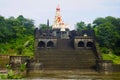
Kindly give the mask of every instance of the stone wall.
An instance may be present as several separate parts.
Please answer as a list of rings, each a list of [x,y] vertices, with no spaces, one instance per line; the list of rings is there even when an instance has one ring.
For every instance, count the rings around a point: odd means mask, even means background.
[[[53,43],[53,47],[56,47],[57,41],[57,39],[36,39],[35,42],[35,46],[34,44],[35,48],[35,49],[42,48],[49,48],[48,43],[51,42]],[[40,47],[39,45],[42,41],[43,45],[44,46],[41,45]]]
[[[76,37],[74,40],[74,46],[76,49],[79,48],[88,48],[93,47],[94,43],[94,39],[93,38],[85,37]],[[88,46],[89,42],[91,45],[92,46]],[[80,45],[79,46],[79,44],[80,44]]]
[[[28,61],[29,59],[29,57],[27,56],[10,56],[10,63],[13,69],[16,69],[20,68],[20,65]]]
[[[111,73],[113,70],[113,62],[110,60],[99,60],[95,63],[97,63],[97,71],[104,73]]]
[[[120,72],[120,65],[113,65],[113,72]]]
[[[9,56],[7,55],[0,55],[0,69],[5,69],[7,64],[9,64]]]

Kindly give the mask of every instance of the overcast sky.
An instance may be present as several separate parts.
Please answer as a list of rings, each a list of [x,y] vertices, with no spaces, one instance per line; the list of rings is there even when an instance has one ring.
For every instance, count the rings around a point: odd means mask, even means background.
[[[78,22],[83,21],[87,23],[92,23],[92,21],[96,19],[98,17],[104,17],[109,16],[120,17],[120,0],[0,0],[0,15],[5,16],[7,18],[11,16],[18,17],[19,15],[23,15],[24,17],[29,18],[35,20],[36,27],[37,26],[39,25],[37,24],[46,23],[46,20],[49,18],[51,26],[53,23],[55,14],[55,10],[58,4],[60,5],[61,9],[61,14],[63,18],[64,23],[68,24],[70,25],[70,29],[73,29],[76,22]]]

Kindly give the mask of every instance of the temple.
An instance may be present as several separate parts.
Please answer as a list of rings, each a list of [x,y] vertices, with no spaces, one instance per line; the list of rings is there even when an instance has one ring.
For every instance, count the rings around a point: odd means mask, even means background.
[[[46,74],[43,72],[48,70],[48,74],[50,69],[55,75],[54,71],[55,69],[55,72],[59,72],[59,70],[63,71],[63,72],[68,70],[68,74],[69,72],[71,75],[71,71],[83,72],[84,75],[84,72],[94,72],[98,71],[103,73],[103,72],[107,74],[113,72],[113,71],[115,72],[120,71],[120,65],[114,65],[111,60],[103,60],[100,53],[98,48],[96,46],[95,35],[94,30],[83,30],[79,31],[73,30],[69,30],[69,26],[64,23],[60,14],[60,8],[61,7],[57,6],[56,11],[56,13],[53,25],[52,24],[52,28],[49,27],[49,20],[47,20],[47,29],[40,29],[36,28],[34,34],[34,58],[32,58],[32,59],[27,56],[10,56],[10,59],[8,56],[8,60],[11,65],[13,69],[17,69],[18,70],[21,66],[21,64],[23,64],[27,62],[26,66],[27,74],[28,72],[37,73],[42,73],[46,75]],[[4,58],[6,57],[2,57],[0,58]],[[4,65],[6,63],[5,61]]]
[[[35,46],[34,44],[35,50],[35,59],[38,64],[41,64],[42,64],[42,68],[38,67],[41,69],[45,69],[43,70],[50,69],[54,69],[58,70],[65,69],[95,69],[96,65],[96,60],[100,59],[101,57],[97,52],[96,50],[95,41],[94,31],[92,30],[82,30],[81,32],[74,30],[70,31],[69,28],[69,26],[64,23],[62,19],[62,15],[61,17],[60,12],[61,11],[60,6],[57,6],[56,11],[56,13],[53,25],[52,24],[52,29],[47,28],[49,29],[44,30],[36,28],[35,31]],[[49,19],[47,22],[48,28],[49,26]],[[35,66],[34,64],[33,68]]]

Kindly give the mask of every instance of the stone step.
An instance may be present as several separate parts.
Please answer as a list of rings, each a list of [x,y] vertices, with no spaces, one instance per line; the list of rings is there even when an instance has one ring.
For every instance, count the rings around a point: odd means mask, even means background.
[[[57,64],[59,63],[55,64],[45,64],[43,63],[44,68],[45,66],[48,67],[53,66],[53,69],[56,65],[58,67],[62,66],[60,67],[66,67],[64,66],[71,67],[89,67],[95,65],[94,63],[84,64],[86,63],[80,64],[73,64],[67,63],[69,64],[62,63],[64,64]]]
[[[87,61],[91,61],[96,60],[95,57],[90,57],[90,56],[85,58],[83,57],[79,57],[73,56],[73,58],[68,56],[66,57],[55,56],[55,57],[48,56],[46,57],[39,57],[38,61],[39,60],[48,61],[82,61],[86,60]]]
[[[40,53],[38,52],[42,53],[40,52],[47,52],[45,51],[50,52],[51,52],[51,55],[53,51],[57,52],[58,53],[65,52],[69,52],[79,53],[83,53],[84,55],[85,52],[88,53],[92,52],[93,54],[93,50],[91,49],[83,49],[85,50],[81,49],[77,50],[79,49],[48,49],[50,48],[46,49],[38,50],[35,52]],[[72,53],[68,53],[70,54]]]
[[[75,58],[79,59],[84,58],[82,59],[87,59],[92,58],[93,59],[97,57],[93,55],[41,55],[36,57],[43,58],[64,58],[62,59],[66,58],[70,59],[68,58],[73,59],[77,59]]]
[[[68,59],[70,60],[66,59],[56,59],[58,60],[50,59],[39,59],[41,63],[41,61],[52,62],[90,62],[97,61],[94,59],[90,59],[92,60],[88,59],[90,60],[80,60],[76,59],[78,60]]]
[[[88,66],[96,64],[95,63],[95,61],[88,61],[80,62],[78,61],[79,62],[71,61],[62,61],[64,62],[60,61],[53,61],[55,62],[48,61],[50,62],[44,61],[46,62],[42,61],[40,63],[44,64],[42,65],[51,66]]]
[[[51,70],[49,69],[57,70],[61,70],[65,69],[63,70],[76,69],[92,69],[96,66],[93,65],[89,66],[48,66],[50,67],[45,66],[41,69],[49,70],[47,69]]]
[[[65,70],[70,69],[89,69],[93,68],[96,64],[96,58],[95,54],[92,49],[79,50],[69,49],[70,50],[66,49],[61,49],[57,50],[53,49],[52,51],[51,49],[49,50],[50,49],[46,50],[37,51],[36,59],[40,62],[38,63],[42,63],[42,66],[40,66],[44,68],[42,69],[46,69],[50,70],[48,69],[58,70],[56,69],[60,70],[65,69]]]
[[[95,62],[94,61],[90,62],[73,62],[75,61],[71,62],[70,61],[68,62],[62,62],[58,61],[52,62],[46,62],[42,61],[39,63],[48,64],[54,65],[61,64],[59,65],[63,64],[67,64],[65,65],[70,64],[79,64],[77,65],[84,64],[95,64]]]

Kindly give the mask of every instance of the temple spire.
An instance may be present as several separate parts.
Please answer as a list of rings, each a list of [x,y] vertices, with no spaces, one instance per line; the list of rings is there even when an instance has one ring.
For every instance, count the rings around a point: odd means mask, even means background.
[[[69,27],[66,26],[68,25],[65,25],[62,19],[62,17],[60,13],[61,11],[60,6],[59,4],[56,8],[56,13],[53,26],[52,25],[52,29],[59,29],[64,30]]]

